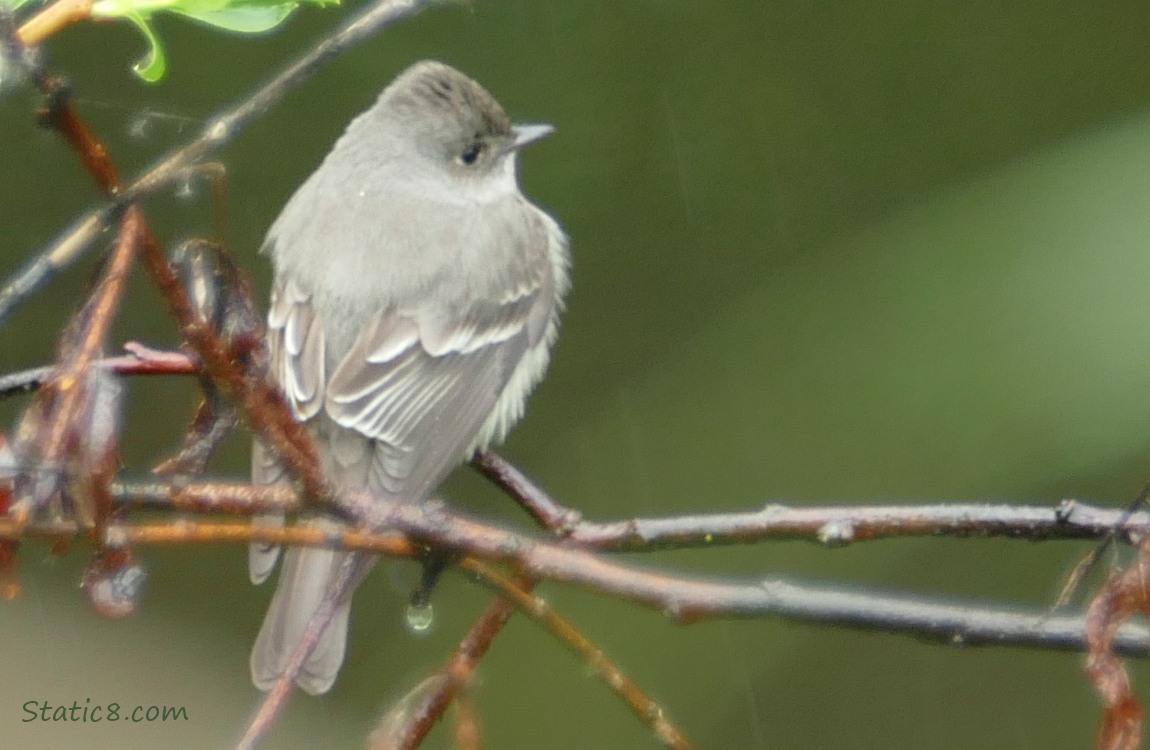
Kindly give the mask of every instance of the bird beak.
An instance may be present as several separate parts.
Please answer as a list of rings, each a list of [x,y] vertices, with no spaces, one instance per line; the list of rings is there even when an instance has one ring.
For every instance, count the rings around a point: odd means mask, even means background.
[[[554,127],[548,124],[526,124],[522,125],[516,125],[512,128],[514,136],[513,149],[518,150],[550,135],[555,131]]]

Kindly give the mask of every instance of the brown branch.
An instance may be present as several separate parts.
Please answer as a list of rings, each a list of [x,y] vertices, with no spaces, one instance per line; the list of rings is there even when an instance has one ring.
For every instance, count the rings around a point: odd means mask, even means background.
[[[493,451],[485,449],[477,452],[470,465],[518,502],[539,525],[557,535],[566,537],[582,524],[582,514],[576,510],[560,504],[519,469]]]
[[[98,352],[104,347],[111,324],[122,297],[126,281],[136,257],[142,239],[143,223],[140,211],[133,205],[124,215],[119,239],[113,251],[104,277],[92,298],[81,314],[84,325],[77,343],[67,342],[62,345],[62,360],[57,372],[41,394],[44,404],[58,399],[46,421],[51,427],[41,454],[43,461],[50,466],[56,466],[63,457],[66,437],[75,424],[78,412],[86,398],[85,382],[87,373]]]
[[[164,297],[186,340],[199,356],[211,376],[224,384],[225,388],[241,405],[254,430],[266,438],[287,466],[303,483],[308,493],[317,498],[327,497],[328,492],[313,445],[305,429],[295,421],[286,405],[274,390],[263,381],[263,373],[255,373],[244,367],[201,316],[197,315],[179,279],[136,209],[128,209],[137,215],[132,224],[139,224],[145,266]],[[119,206],[133,199],[121,192],[117,173],[106,149],[76,115],[70,104],[68,91],[57,80],[45,75],[38,75],[38,86],[50,99],[43,121],[61,133],[76,152],[102,191],[109,195],[120,195]],[[245,109],[246,116],[251,117],[256,113]],[[0,307],[3,307],[4,293],[0,293]]]
[[[468,631],[445,666],[439,671],[439,679],[432,682],[428,689],[421,692],[418,702],[408,713],[402,725],[394,731],[394,738],[389,747],[398,750],[412,750],[420,745],[456,697],[470,684],[476,668],[516,609],[513,603],[503,597],[495,597]],[[519,574],[511,583],[520,591],[529,594],[539,582],[537,578]]]
[[[58,0],[24,23],[19,30],[19,38],[26,46],[36,46],[68,25],[90,18],[94,0]]]
[[[482,746],[482,735],[478,710],[471,692],[465,689],[458,692],[455,702],[457,716],[453,736],[456,750],[480,750]]]
[[[245,523],[160,523],[145,525],[115,525],[108,533],[127,545],[177,546],[215,544],[246,545],[254,543],[281,546],[321,547],[363,551],[394,557],[414,558],[423,552],[423,547],[400,535],[387,533],[374,534],[352,531],[334,532],[299,526],[272,527]]]
[[[689,750],[692,746],[673,723],[666,716],[664,710],[584,635],[568,621],[558,615],[542,600],[517,587],[514,582],[485,565],[471,558],[464,558],[460,563],[460,568],[474,575],[496,591],[530,619],[542,625],[570,650],[580,656],[594,669],[595,673],[628,707],[637,718],[648,726],[657,739],[666,747],[678,750]]]
[[[1089,605],[1086,616],[1088,653],[1085,670],[1104,703],[1103,721],[1099,728],[1095,747],[1099,750],[1135,750],[1140,747],[1144,729],[1145,711],[1134,692],[1129,674],[1114,652],[1114,639],[1119,627],[1135,613],[1150,614],[1150,598],[1147,594],[1147,577],[1150,572],[1150,546],[1145,542],[1140,546],[1138,558],[1130,567],[1111,576]]]
[[[36,77],[38,87],[45,96],[46,104],[39,114],[41,124],[51,127],[63,136],[104,194],[109,197],[115,196],[119,190],[120,183],[117,171],[104,144],[96,137],[75,111],[71,98],[71,90],[62,80],[56,77],[43,74]],[[71,4],[72,0],[61,0],[45,11],[46,13],[58,6]],[[129,205],[131,201],[119,201],[121,208]]]
[[[414,708],[402,715],[397,711],[389,741],[396,750],[413,750],[420,745],[454,700],[466,690],[477,666],[514,613],[516,607],[502,596],[492,600],[461,641],[453,655],[440,670],[438,679],[429,681],[428,687],[411,698]],[[514,499],[543,527],[561,536],[568,525],[577,522],[582,516],[563,507],[523,473],[492,451],[482,450],[472,459],[472,465]],[[518,590],[528,594],[539,584],[538,578],[520,573],[513,581]]]
[[[429,543],[455,549],[471,556],[518,565],[533,576],[577,585],[656,609],[678,622],[689,623],[713,617],[759,617],[768,616],[914,634],[929,639],[973,645],[1015,645],[1064,650],[1082,650],[1086,644],[1083,617],[1012,609],[990,604],[925,601],[915,595],[869,593],[856,588],[795,582],[777,578],[743,582],[696,580],[607,561],[586,550],[574,549],[562,543],[546,542],[459,516],[441,508],[396,506],[388,512],[392,534],[376,534],[348,531],[331,536],[311,529],[253,527],[245,523],[213,524],[180,523],[139,526],[116,524],[108,530],[128,543],[160,545],[224,543],[296,544],[408,556],[417,554]],[[20,527],[8,519],[0,519],[0,539],[18,539],[28,536],[50,537],[78,533],[76,525],[60,524]],[[1126,626],[1120,630],[1116,645],[1121,652],[1141,656],[1150,655],[1150,637],[1145,628]],[[142,488],[150,496],[159,483],[132,486],[119,483],[109,489],[123,503],[125,494]],[[188,500],[200,492],[221,493],[222,485],[204,489],[193,485],[178,489]],[[284,492],[274,488],[243,488],[242,496],[260,492]],[[270,506],[252,505],[247,511],[263,510]],[[241,484],[231,490],[240,495]]]
[[[123,347],[131,353],[124,355],[97,359],[90,364],[92,368],[103,369],[120,376],[177,375],[194,375],[199,373],[198,365],[185,353],[154,350],[131,341]],[[54,366],[45,366],[0,376],[0,399],[37,390],[50,380],[54,370]]]
[[[302,507],[298,494],[290,486],[282,485],[255,486],[248,483],[228,483],[216,481],[178,482],[152,480],[140,482],[114,482],[109,485],[109,492],[116,500],[118,508],[130,509],[173,510],[184,513],[240,515],[250,515],[266,513],[287,514],[298,513]]]
[[[222,385],[224,391],[239,403],[254,432],[266,438],[286,465],[302,482],[308,494],[317,499],[329,497],[329,491],[320,469],[318,457],[306,429],[294,419],[282,397],[263,379],[262,374],[249,372],[202,318],[197,315],[187,296],[185,288],[151,235],[145,237],[143,258],[146,269],[160,290],[185,339],[199,357],[210,375]]]

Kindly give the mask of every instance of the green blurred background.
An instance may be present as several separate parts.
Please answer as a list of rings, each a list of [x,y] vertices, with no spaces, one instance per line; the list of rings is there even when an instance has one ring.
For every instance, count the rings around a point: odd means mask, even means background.
[[[479,0],[472,5],[438,8],[404,23],[326,68],[220,154],[228,170],[228,239],[264,297],[270,269],[255,251],[271,219],[349,121],[406,64],[430,56],[455,64],[485,84],[518,120],[553,122],[558,134],[523,157],[524,189],[560,219],[572,237],[575,282],[552,370],[503,452],[564,501],[597,519],[756,507],[770,500],[793,503],[1008,500],[1051,504],[1066,496],[1123,504],[1150,470],[1150,253],[1150,6],[1129,0],[988,2],[627,2]],[[701,748],[1088,748],[1100,711],[1076,655],[939,647],[905,638],[759,620],[674,626],[652,611],[550,585],[542,591],[655,696]],[[42,545],[22,550],[25,595],[0,609],[0,747],[227,747],[255,703],[246,657],[271,590],[248,587],[243,549],[146,550],[151,577],[140,614],[126,623],[99,620],[76,589],[83,551],[55,560]],[[72,80],[83,111],[127,175],[145,166],[346,16],[339,10],[303,10],[278,34],[244,39],[171,18],[158,24],[169,53],[169,76],[157,86],[140,85],[128,71],[144,44],[129,26],[109,23],[66,31],[45,48],[48,64]],[[1046,605],[1086,545],[935,539],[876,543],[832,551],[801,543],[650,555],[639,562],[705,575],[782,575]],[[434,632],[418,639],[405,631],[401,608],[411,569],[381,569],[358,595],[348,662],[334,692],[321,699],[298,697],[268,748],[357,747],[383,709],[441,663],[488,597],[456,576],[438,590]],[[481,666],[476,696],[490,748],[643,748],[657,745],[580,663],[532,625],[516,619]],[[34,124],[32,95],[18,90],[0,99],[0,263],[6,275],[98,198],[66,147]],[[190,380],[131,382],[124,463],[138,471],[176,444],[195,398]],[[0,371],[44,363],[90,269],[89,261],[25,306],[0,333]],[[85,702],[186,706],[192,721],[176,726],[23,724],[24,701]],[[159,195],[147,205],[153,228],[165,243],[213,231],[206,189],[187,199]],[[155,293],[137,279],[115,335],[168,346],[177,340]],[[523,524],[521,515],[482,482],[462,471],[449,489],[453,500],[475,512]],[[238,437],[218,459],[214,472],[242,477],[248,448]],[[0,415],[9,426],[22,405],[6,403]],[[428,747],[451,746],[442,728]]]

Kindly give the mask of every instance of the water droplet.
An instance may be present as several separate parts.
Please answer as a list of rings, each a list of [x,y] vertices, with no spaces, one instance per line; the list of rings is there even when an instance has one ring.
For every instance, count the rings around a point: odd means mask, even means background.
[[[424,635],[429,632],[434,622],[434,615],[433,606],[429,603],[412,604],[407,607],[405,614],[406,625],[411,633],[417,635]]]
[[[135,612],[146,577],[144,569],[136,563],[128,563],[111,570],[101,570],[98,565],[91,568],[86,572],[82,586],[99,614],[109,618],[118,619],[129,616]]]

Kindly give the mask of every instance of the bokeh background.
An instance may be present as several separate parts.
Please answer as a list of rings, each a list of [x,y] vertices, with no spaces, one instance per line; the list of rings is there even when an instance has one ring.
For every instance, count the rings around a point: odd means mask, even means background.
[[[504,452],[562,500],[597,519],[759,507],[763,503],[991,501],[1054,503],[1065,496],[1121,505],[1150,472],[1150,5],[1132,0],[907,2],[482,0],[425,12],[333,63],[220,154],[228,169],[228,241],[265,296],[270,268],[256,252],[268,223],[353,116],[410,61],[433,56],[458,66],[485,84],[519,121],[551,121],[559,132],[522,158],[524,189],[562,221],[572,237],[575,282],[552,370]],[[702,748],[1088,748],[1100,713],[1077,656],[1008,649],[951,649],[906,638],[766,620],[675,626],[655,612],[549,584],[542,593],[626,668]],[[150,579],[141,612],[126,623],[100,620],[76,590],[84,549],[59,559],[34,543],[20,553],[26,592],[0,609],[0,747],[227,747],[255,704],[246,657],[271,591],[248,586],[243,549],[146,550]],[[130,176],[345,18],[348,9],[302,10],[280,32],[255,39],[222,34],[179,19],[160,20],[170,71],[162,84],[143,86],[128,71],[144,44],[127,24],[98,24],[66,31],[44,49],[49,66],[72,80],[82,110]],[[782,575],[1044,606],[1087,546],[930,538],[829,550],[798,543],[661,554],[639,562],[702,574]],[[411,569],[380,570],[358,594],[348,664],[328,697],[296,699],[267,748],[358,747],[382,710],[441,663],[489,595],[452,575],[437,593],[433,633],[417,639],[405,630],[401,609]],[[513,621],[482,666],[476,694],[490,748],[639,748],[657,745],[577,660],[524,620]],[[0,98],[0,268],[6,276],[98,198],[66,147],[34,124],[35,97],[21,89]],[[124,468],[139,472],[176,444],[195,399],[190,379],[131,382]],[[90,269],[90,262],[68,273],[0,329],[0,371],[45,363]],[[191,721],[176,725],[67,725],[22,722],[24,701],[85,702],[185,706]],[[165,243],[214,232],[206,189],[149,200],[151,224]],[[115,339],[176,343],[156,294],[137,278]],[[450,498],[475,512],[522,525],[521,514],[465,470],[449,486]],[[213,472],[243,477],[248,447],[240,436],[220,455]],[[23,405],[9,401],[0,411],[7,430]],[[441,728],[428,746],[451,746]]]

